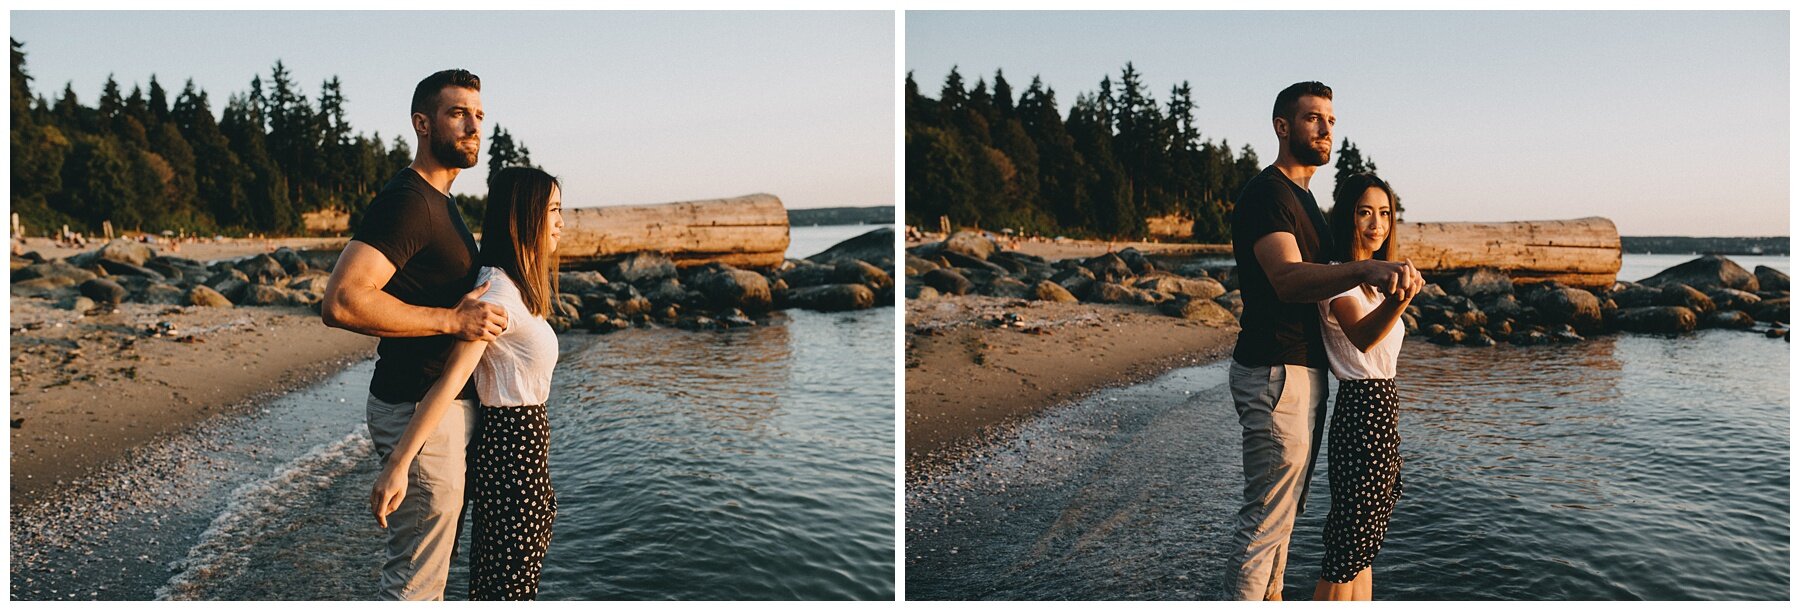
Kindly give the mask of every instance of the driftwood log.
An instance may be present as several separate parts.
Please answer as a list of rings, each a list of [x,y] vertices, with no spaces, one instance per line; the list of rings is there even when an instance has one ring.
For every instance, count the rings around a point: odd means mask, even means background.
[[[729,198],[650,205],[615,206],[565,209],[563,233],[557,251],[565,265],[574,266],[638,252],[659,252],[667,255],[681,268],[719,261],[740,268],[773,267],[783,262],[790,238],[787,212],[779,199],[766,193]]]
[[[1425,274],[1442,274],[1483,267],[1492,267],[1507,273],[1519,284],[1553,280],[1572,287],[1594,289],[1611,287],[1621,266],[1620,237],[1615,225],[1607,218],[1590,217],[1558,221],[1403,223],[1397,230],[1403,258],[1409,259]]]

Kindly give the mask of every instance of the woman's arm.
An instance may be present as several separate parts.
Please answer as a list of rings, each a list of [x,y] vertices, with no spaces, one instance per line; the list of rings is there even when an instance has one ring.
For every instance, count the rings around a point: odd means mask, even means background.
[[[1362,313],[1356,300],[1346,297],[1335,298],[1329,303],[1330,310],[1344,332],[1347,339],[1365,354],[1389,332],[1412,299],[1413,294],[1404,293],[1400,296],[1389,296],[1367,313]]]
[[[387,528],[385,517],[397,509],[404,498],[407,486],[407,474],[413,461],[432,431],[436,428],[473,372],[488,343],[483,341],[458,340],[451,350],[443,374],[416,406],[415,411],[405,431],[376,481],[371,497],[371,508],[381,528]]]

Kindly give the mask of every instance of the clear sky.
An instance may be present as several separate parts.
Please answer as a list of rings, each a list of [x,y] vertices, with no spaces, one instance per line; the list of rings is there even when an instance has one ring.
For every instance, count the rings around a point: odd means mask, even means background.
[[[1101,78],[1132,61],[1161,104],[1175,82],[1192,83],[1201,137],[1251,145],[1265,165],[1277,151],[1269,116],[1275,93],[1293,82],[1317,79],[1334,88],[1339,144],[1347,137],[1375,162],[1403,200],[1408,221],[1505,221],[1606,216],[1626,235],[1758,236],[1789,235],[1789,19],[1784,12],[1052,12],[907,12],[905,65],[925,94],[935,97],[953,64],[970,84],[1000,67],[1017,93],[1037,74],[1056,90],[1065,116],[1077,93],[1096,91]],[[1328,197],[1334,182],[1328,165],[1310,185],[1315,194]]]
[[[496,122],[530,149],[533,162],[562,178],[566,206],[584,206],[682,201],[766,192],[778,195],[789,208],[894,205],[894,13],[890,11],[811,13],[650,12],[13,12],[10,35],[23,43],[34,91],[54,100],[68,81],[84,105],[93,107],[108,74],[113,74],[126,94],[154,74],[173,98],[188,77],[208,93],[216,116],[229,94],[245,92],[255,74],[268,81],[272,65],[280,59],[315,105],[321,83],[335,74],[341,79],[350,123],[358,131],[413,140],[407,113],[413,88],[421,78],[442,68],[463,67],[481,76],[486,117],[481,165],[466,171],[453,183],[453,193],[479,194],[485,191],[487,138]]]

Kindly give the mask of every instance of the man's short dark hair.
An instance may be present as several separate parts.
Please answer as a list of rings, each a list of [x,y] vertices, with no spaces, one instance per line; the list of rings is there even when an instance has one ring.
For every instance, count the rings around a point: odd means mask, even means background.
[[[478,76],[466,70],[460,69],[449,69],[434,73],[419,82],[415,89],[411,104],[411,112],[425,114],[431,117],[437,109],[436,103],[443,88],[451,86],[466,88],[479,92],[481,88],[480,80]]]
[[[1278,95],[1275,102],[1273,112],[1273,118],[1284,118],[1292,121],[1296,112],[1299,99],[1304,96],[1315,96],[1328,100],[1332,100],[1332,89],[1320,82],[1312,81],[1293,84],[1282,90]]]

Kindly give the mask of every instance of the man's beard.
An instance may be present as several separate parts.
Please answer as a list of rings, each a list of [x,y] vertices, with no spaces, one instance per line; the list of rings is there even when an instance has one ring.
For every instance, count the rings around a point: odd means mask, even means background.
[[[1289,145],[1297,161],[1305,165],[1318,166],[1326,165],[1329,161],[1331,153],[1329,145],[1322,151],[1313,147],[1311,138],[1290,138]]]
[[[430,149],[433,156],[437,161],[447,167],[465,169],[475,166],[478,158],[479,148],[471,152],[466,152],[458,147],[458,141],[454,138],[447,140],[439,140],[434,137],[430,144]]]

